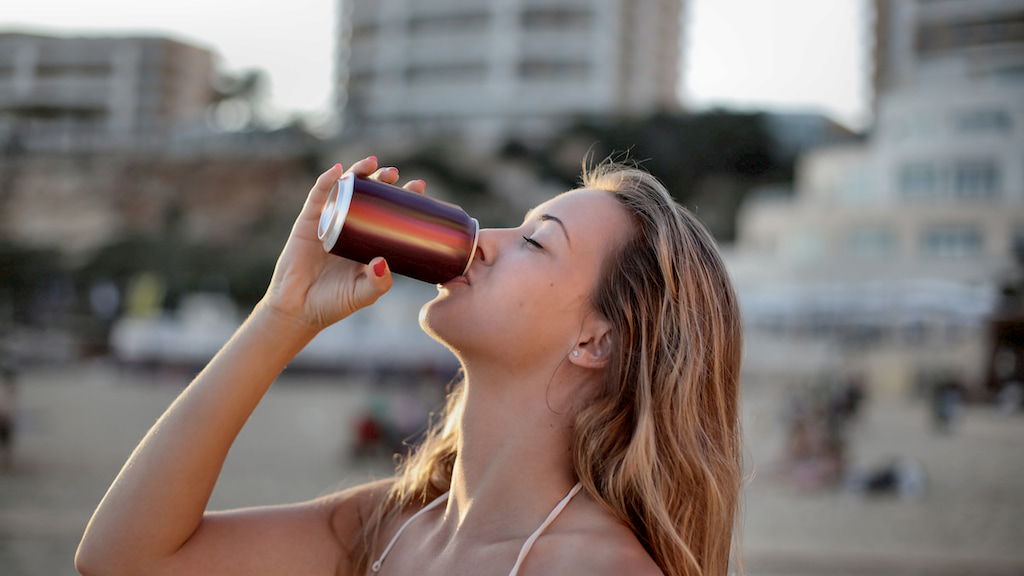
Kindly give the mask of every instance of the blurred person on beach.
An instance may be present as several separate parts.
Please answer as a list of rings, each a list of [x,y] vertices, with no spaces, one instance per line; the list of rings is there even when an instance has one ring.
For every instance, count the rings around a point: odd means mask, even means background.
[[[725,575],[730,562],[741,487],[742,461],[739,403],[739,374],[742,339],[737,298],[712,238],[688,211],[676,204],[658,180],[636,168],[608,162],[585,169],[582,185],[532,209],[518,228],[481,230],[475,257],[466,274],[438,286],[437,296],[420,310],[421,327],[452,350],[463,367],[443,410],[421,443],[390,478],[303,503],[217,512],[205,508],[235,436],[280,372],[320,330],[373,303],[393,285],[388,263],[378,257],[363,265],[325,253],[317,235],[321,206],[343,170],[340,164],[322,174],[310,192],[281,255],[266,294],[241,328],[162,416],[138,446],[95,511],[76,554],[75,565],[83,575],[321,574],[326,575],[402,574]],[[399,173],[369,157],[350,166],[353,173],[394,184]],[[404,187],[422,194],[426,184],[416,179]]]

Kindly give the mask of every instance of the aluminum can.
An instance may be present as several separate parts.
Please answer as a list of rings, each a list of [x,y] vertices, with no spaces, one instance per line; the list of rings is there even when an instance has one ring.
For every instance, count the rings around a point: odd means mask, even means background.
[[[346,174],[334,184],[323,206],[317,234],[326,252],[366,264],[375,257],[385,257],[392,272],[430,283],[443,283],[466,273],[474,258],[479,230],[478,220],[467,215],[460,207],[372,179]]]

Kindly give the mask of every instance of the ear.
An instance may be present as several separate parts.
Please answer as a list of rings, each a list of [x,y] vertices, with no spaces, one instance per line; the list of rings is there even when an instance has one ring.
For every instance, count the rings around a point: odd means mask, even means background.
[[[568,357],[570,362],[577,366],[590,369],[600,369],[605,367],[609,361],[612,350],[612,332],[610,322],[596,314],[590,316],[585,323],[576,346],[570,351]]]

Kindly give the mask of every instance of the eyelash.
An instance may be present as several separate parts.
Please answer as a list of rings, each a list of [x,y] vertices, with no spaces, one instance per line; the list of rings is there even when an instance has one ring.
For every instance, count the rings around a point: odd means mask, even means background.
[[[522,236],[522,237],[526,242],[534,247],[539,249],[543,249],[543,246],[539,243],[531,238],[530,238],[526,236]]]

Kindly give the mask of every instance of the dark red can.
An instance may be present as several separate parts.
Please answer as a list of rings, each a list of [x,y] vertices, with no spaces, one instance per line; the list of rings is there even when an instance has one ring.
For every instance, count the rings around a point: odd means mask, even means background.
[[[375,257],[385,257],[392,272],[430,283],[443,283],[466,273],[475,254],[479,225],[476,219],[467,215],[460,207],[375,180],[346,174],[332,187],[321,213],[318,234],[326,252],[366,264]]]

